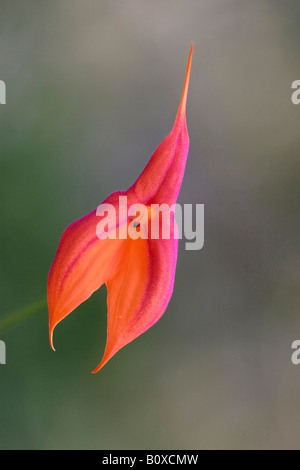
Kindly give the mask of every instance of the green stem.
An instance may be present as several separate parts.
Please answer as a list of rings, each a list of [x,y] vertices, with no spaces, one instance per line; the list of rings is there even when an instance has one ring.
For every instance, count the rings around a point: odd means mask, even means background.
[[[0,320],[0,332],[2,332],[13,326],[34,315],[44,309],[47,305],[47,300],[45,298],[41,300],[29,305],[10,314]]]

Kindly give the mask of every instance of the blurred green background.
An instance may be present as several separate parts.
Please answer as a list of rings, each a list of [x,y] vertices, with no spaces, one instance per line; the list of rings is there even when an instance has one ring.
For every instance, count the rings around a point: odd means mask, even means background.
[[[28,320],[0,334],[7,347],[7,366],[0,366],[0,449],[195,449],[300,448],[300,366],[291,365],[291,342],[300,338],[299,169],[300,136],[299,131],[300,108],[291,103],[291,82],[300,78],[299,41],[300,2],[296,0],[212,0],[122,1],[70,0],[45,2],[1,0],[0,29],[0,77],[7,85],[7,106],[0,106],[1,267],[0,272],[1,318],[45,296],[47,276],[62,231],[68,224],[98,206],[107,195],[116,190],[129,188],[144,167],[153,151],[171,129],[180,98],[190,43],[194,40],[194,53],[187,114],[190,139],[190,151],[179,203],[205,203],[205,245],[202,251],[185,251],[181,241],[174,294],[163,318],[149,331],[118,353],[97,376],[90,373],[100,360],[106,340],[106,293],[105,286],[57,327],[55,334],[56,354],[49,349],[47,309]]]

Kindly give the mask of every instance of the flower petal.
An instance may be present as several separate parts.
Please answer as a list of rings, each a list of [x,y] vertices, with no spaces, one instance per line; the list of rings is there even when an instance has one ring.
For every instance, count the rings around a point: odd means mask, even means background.
[[[118,263],[118,253],[126,240],[112,239],[107,238],[102,240],[97,237],[96,228],[100,218],[96,216],[96,211],[93,211],[70,225],[64,232],[61,238],[54,261],[51,268],[48,279],[48,297],[50,332],[50,343],[53,350],[53,331],[56,325],[79,305],[93,294],[109,277],[113,275]],[[108,197],[104,202],[112,205],[116,205],[120,191]]]
[[[172,294],[174,283],[177,255],[178,241],[174,235],[174,230],[170,229],[171,237],[167,240],[154,240],[148,239],[126,240],[126,246],[122,246],[122,260],[120,260],[119,269],[107,283],[108,295],[107,301],[108,309],[107,340],[105,352],[101,362],[93,372],[97,373],[116,352],[150,328],[163,314],[168,304]]]
[[[171,132],[156,149],[144,170],[128,192],[128,196],[133,192],[139,200],[145,204],[158,203],[160,204],[165,203],[171,205],[176,202],[184,174],[189,145],[189,139],[186,122],[186,105],[193,51],[193,44],[192,42],[190,51],[182,97],[173,128]]]

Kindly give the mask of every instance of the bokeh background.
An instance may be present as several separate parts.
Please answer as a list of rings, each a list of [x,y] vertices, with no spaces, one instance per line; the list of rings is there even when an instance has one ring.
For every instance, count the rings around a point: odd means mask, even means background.
[[[7,85],[7,106],[0,106],[1,265],[0,270],[1,318],[45,296],[47,277],[63,228],[97,206],[111,192],[129,187],[142,170],[155,148],[171,129],[180,98],[190,43],[195,42],[187,115],[190,138],[190,151],[179,203],[205,203],[205,247],[200,251],[185,251],[181,241],[174,294],[163,318],[150,330],[117,354],[96,377],[90,373],[100,360],[106,340],[106,291],[104,286],[55,329],[56,354],[48,345],[48,321],[46,309],[0,334],[7,347],[7,366],[0,366],[0,449],[277,449],[300,448],[300,368],[291,363],[291,343],[300,337],[299,164],[300,137],[299,132],[300,108],[291,103],[291,82],[300,78],[299,41],[300,4],[298,0],[138,0],[122,1],[70,0],[45,2],[1,0],[0,27],[0,77]]]

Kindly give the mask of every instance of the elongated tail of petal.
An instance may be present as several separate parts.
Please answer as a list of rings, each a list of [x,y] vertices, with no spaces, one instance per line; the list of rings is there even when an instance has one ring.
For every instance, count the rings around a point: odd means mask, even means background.
[[[156,149],[147,165],[142,173],[130,189],[127,194],[134,193],[139,200],[146,201],[147,204],[154,203],[166,203],[171,205],[176,202],[184,174],[189,145],[189,139],[186,122],[186,104],[189,84],[193,50],[193,44],[192,42],[189,56],[183,91],[175,122],[171,132]]]
[[[186,72],[182,96],[181,99],[178,111],[177,116],[184,115],[185,115],[186,111],[186,107],[188,91],[190,78],[191,69],[193,52],[193,42],[191,42],[191,46],[188,61]]]

